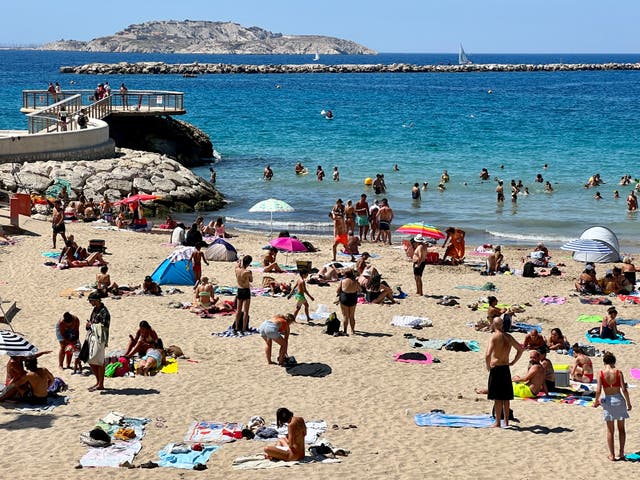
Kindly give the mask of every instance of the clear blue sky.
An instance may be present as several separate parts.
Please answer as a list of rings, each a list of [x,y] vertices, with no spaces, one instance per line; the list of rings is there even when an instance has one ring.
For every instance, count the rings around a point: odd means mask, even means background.
[[[640,0],[442,0],[157,0],[151,1],[125,0],[5,0],[0,19],[0,44],[35,44],[61,39],[87,40],[112,34],[131,24],[151,20],[197,20],[232,21],[245,26],[257,26],[276,32],[295,34],[320,34],[350,39],[381,52],[400,52],[423,53],[456,52],[461,41],[469,53],[640,53],[640,40],[637,24],[640,19]]]

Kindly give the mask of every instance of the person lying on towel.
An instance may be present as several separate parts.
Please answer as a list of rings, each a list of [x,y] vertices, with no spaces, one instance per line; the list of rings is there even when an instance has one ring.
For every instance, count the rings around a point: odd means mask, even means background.
[[[516,375],[512,377],[514,394],[515,396],[523,398],[532,398],[536,397],[538,393],[542,391],[546,393],[545,376],[545,371],[541,364],[541,354],[536,350],[532,350],[530,353],[530,359],[528,373],[524,376],[518,376]]]

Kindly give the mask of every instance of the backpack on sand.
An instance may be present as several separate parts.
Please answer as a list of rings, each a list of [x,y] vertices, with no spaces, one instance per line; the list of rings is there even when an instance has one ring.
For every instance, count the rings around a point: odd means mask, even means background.
[[[325,324],[326,328],[325,333],[330,335],[334,335],[336,333],[340,331],[340,321],[335,313],[331,313],[327,319]]]
[[[522,277],[528,277],[533,278],[531,277],[536,277],[535,268],[534,264],[532,262],[528,262],[524,264]]]

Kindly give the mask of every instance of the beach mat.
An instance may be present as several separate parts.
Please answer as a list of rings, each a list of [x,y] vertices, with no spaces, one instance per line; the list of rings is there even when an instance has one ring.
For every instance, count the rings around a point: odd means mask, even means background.
[[[640,296],[638,295],[627,295],[619,294],[618,297],[622,302],[629,303],[640,304]]]
[[[220,448],[218,445],[203,445],[201,451],[191,450],[184,452],[183,449],[177,448],[175,443],[170,443],[158,452],[159,459],[158,464],[161,467],[169,467],[193,470],[196,465],[205,465],[212,454]]]
[[[421,317],[405,315],[397,315],[392,318],[391,325],[396,326],[413,328],[432,327],[432,321],[425,317]]]
[[[201,421],[195,421],[191,423],[183,441],[190,442],[209,442],[224,443],[233,441],[236,439],[231,435],[226,435],[222,431],[233,432],[237,430],[242,430],[242,425],[237,423],[229,422]]]
[[[558,305],[562,305],[566,303],[566,297],[552,296],[545,296],[540,298],[540,302],[546,305],[551,305],[549,304]]]
[[[52,413],[55,408],[59,406],[68,404],[69,400],[67,396],[59,396],[55,397],[47,397],[47,405],[34,405],[30,404],[22,403],[13,404],[12,408],[16,411],[23,413],[44,414],[48,413]],[[4,406],[9,406],[9,404],[5,404]]]
[[[464,289],[476,291],[498,291],[498,288],[491,282],[486,282],[485,284],[481,286],[465,285],[460,285],[455,287],[455,288],[460,289]]]
[[[417,414],[414,416],[414,420],[417,426],[444,427],[463,428],[461,427],[482,428],[487,428],[493,426],[496,421],[489,415],[452,415],[440,413],[427,413],[425,414]]]
[[[249,470],[264,469],[288,467],[299,465],[314,463],[320,463],[324,464],[335,463],[339,463],[342,461],[337,458],[331,458],[321,455],[312,456],[308,455],[304,457],[300,460],[287,462],[283,461],[273,461],[265,459],[263,454],[255,454],[257,455],[240,457],[233,460],[232,467],[237,470]]]
[[[586,298],[584,297],[580,297],[579,300],[582,304],[597,305],[611,305],[612,303],[610,299],[603,297],[590,297]]]
[[[594,335],[592,335],[587,332],[585,335],[588,341],[592,343],[613,344],[634,344],[631,340],[624,338],[622,335],[618,334],[618,338],[614,339],[604,339]]]
[[[640,379],[640,369],[636,368],[631,368],[630,371],[630,376],[635,379]]]
[[[602,321],[603,317],[600,315],[591,315],[581,314],[577,319],[578,322],[591,323],[597,323]]]

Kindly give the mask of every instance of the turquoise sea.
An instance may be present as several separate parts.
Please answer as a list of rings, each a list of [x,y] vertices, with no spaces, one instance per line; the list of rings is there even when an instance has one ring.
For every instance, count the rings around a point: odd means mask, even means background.
[[[383,172],[389,190],[385,195],[396,213],[395,225],[421,220],[442,229],[452,224],[466,229],[470,243],[531,243],[542,240],[554,246],[577,236],[590,225],[606,225],[617,233],[624,251],[640,251],[640,213],[627,213],[625,199],[632,187],[617,185],[622,174],[640,177],[640,72],[628,71],[506,73],[227,75],[184,78],[175,75],[87,76],[58,74],[58,66],[93,62],[140,61],[250,63],[313,63],[310,56],[259,56],[95,54],[72,52],[0,51],[0,129],[26,128],[26,120],[19,111],[22,89],[46,88],[49,81],[59,81],[64,88],[75,82],[74,88],[91,88],[107,79],[114,87],[125,81],[129,89],[184,90],[187,113],[183,118],[208,132],[222,160],[215,165],[219,188],[230,203],[221,213],[230,227],[268,229],[269,215],[248,213],[248,209],[258,201],[272,196],[289,202],[297,211],[274,216],[274,229],[326,234],[332,230],[326,215],[337,198],[357,200],[362,192],[377,198],[362,180]],[[640,61],[639,55],[471,55],[475,63],[591,63]],[[320,63],[455,63],[457,54],[382,54],[375,56],[324,56]],[[509,200],[497,206],[494,189],[496,178],[522,180],[531,195],[520,196],[515,206]],[[595,190],[582,187],[595,172],[608,182],[597,189],[604,199],[594,200]],[[411,201],[412,184],[430,182],[419,203]],[[553,184],[554,193],[544,193],[542,184],[533,182],[537,172]],[[444,192],[437,191],[440,174],[447,168],[451,179]],[[309,170],[309,176],[295,176],[292,167],[300,160]],[[260,180],[266,163],[276,172],[271,183]],[[477,176],[483,166],[489,170],[493,180],[482,183]],[[327,175],[325,182],[317,182],[314,173],[321,164]],[[339,166],[340,182],[331,182],[332,167]],[[329,122],[319,112],[331,108],[335,118]],[[207,166],[195,170],[208,179]],[[613,199],[613,190],[619,190],[621,199]]]

